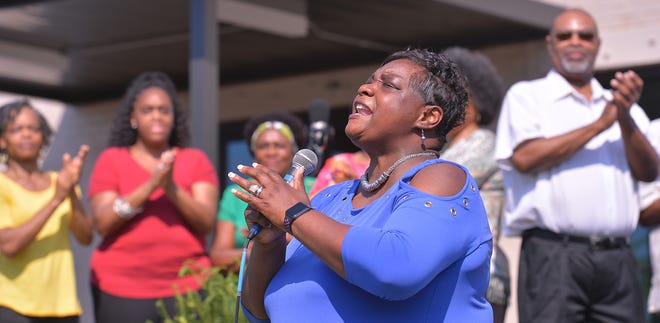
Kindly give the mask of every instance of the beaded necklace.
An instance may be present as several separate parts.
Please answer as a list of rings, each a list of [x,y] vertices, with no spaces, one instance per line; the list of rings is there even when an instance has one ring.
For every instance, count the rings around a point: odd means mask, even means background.
[[[386,182],[393,171],[397,167],[405,161],[412,158],[423,156],[433,156],[438,157],[438,153],[433,151],[425,151],[423,152],[415,153],[407,155],[399,159],[395,163],[379,176],[376,180],[371,183],[368,182],[367,175],[368,170],[362,175],[360,183],[360,187],[365,191],[370,192],[376,190]]]

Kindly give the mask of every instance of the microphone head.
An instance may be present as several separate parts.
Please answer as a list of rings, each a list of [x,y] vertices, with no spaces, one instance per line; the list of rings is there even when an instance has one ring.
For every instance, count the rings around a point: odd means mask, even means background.
[[[316,169],[318,162],[318,158],[316,154],[312,150],[308,149],[300,149],[294,156],[292,161],[293,165],[299,165],[304,168],[304,175],[306,176],[312,173]]]

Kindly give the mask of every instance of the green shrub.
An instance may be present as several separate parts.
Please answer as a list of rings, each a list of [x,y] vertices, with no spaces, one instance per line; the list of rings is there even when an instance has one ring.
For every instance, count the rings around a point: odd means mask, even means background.
[[[197,277],[206,277],[200,292],[194,291],[190,291],[184,294],[178,293],[175,296],[175,309],[176,313],[173,317],[168,313],[162,300],[156,301],[156,306],[160,311],[165,323],[192,323],[196,322],[207,323],[213,323],[234,322],[235,316],[237,297],[236,298],[238,276],[234,272],[227,273],[218,267],[208,268],[199,268],[199,266],[191,266],[191,263],[186,263],[179,272],[179,276],[194,275]],[[239,305],[239,316],[238,321],[243,323],[247,321],[242,312],[242,310]]]

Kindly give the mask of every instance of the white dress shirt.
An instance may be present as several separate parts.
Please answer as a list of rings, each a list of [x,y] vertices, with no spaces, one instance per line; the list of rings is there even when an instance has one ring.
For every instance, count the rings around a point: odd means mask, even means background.
[[[615,236],[629,236],[636,227],[639,215],[639,205],[637,191],[637,181],[633,179],[625,154],[620,128],[618,122],[592,139],[572,156],[557,166],[541,172],[524,174],[517,171],[509,160],[516,146],[528,139],[552,137],[563,134],[592,123],[600,117],[611,95],[595,79],[591,79],[592,97],[590,101],[574,89],[560,74],[552,69],[545,78],[515,83],[506,94],[499,120],[495,156],[504,174],[506,198],[503,232],[509,235],[517,235],[529,228],[538,227],[561,233],[590,237]],[[630,113],[637,126],[645,135],[649,124],[649,119],[641,108],[636,104],[631,107]]]

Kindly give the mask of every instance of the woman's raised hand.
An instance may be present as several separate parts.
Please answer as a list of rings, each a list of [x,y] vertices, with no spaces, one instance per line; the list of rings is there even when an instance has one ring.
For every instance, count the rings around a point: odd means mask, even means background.
[[[154,171],[152,176],[154,176],[158,182],[158,186],[166,190],[170,186],[174,184],[172,177],[173,166],[177,152],[177,149],[170,149],[163,152],[160,157],[159,162],[156,167]]]
[[[80,180],[85,159],[89,150],[88,145],[82,145],[79,149],[78,153],[73,157],[67,153],[63,154],[62,159],[62,167],[58,175],[55,195],[63,199],[71,193]]]

